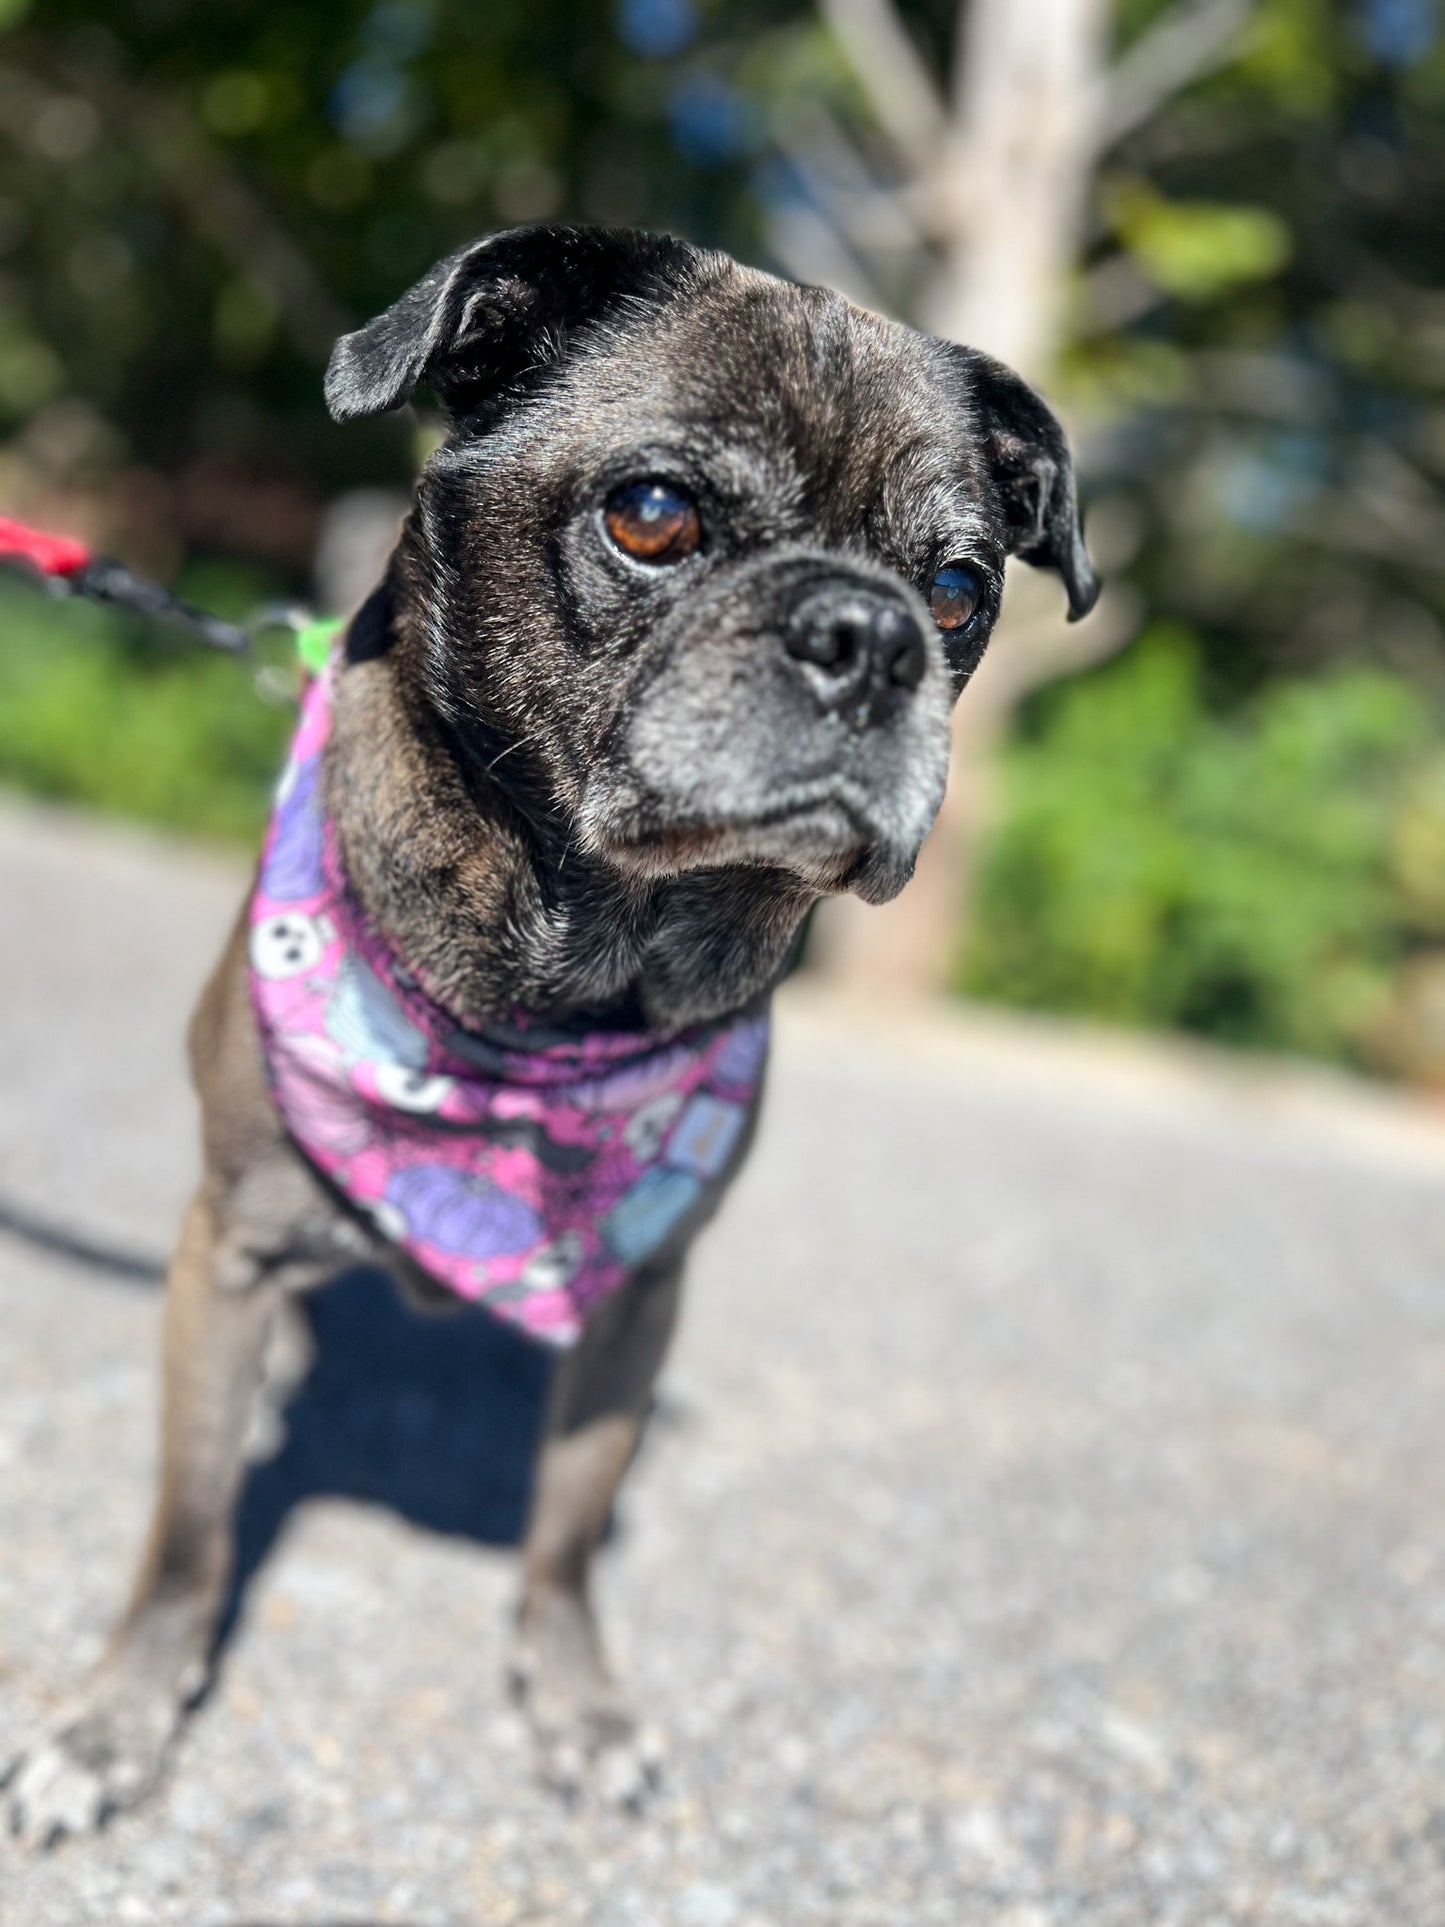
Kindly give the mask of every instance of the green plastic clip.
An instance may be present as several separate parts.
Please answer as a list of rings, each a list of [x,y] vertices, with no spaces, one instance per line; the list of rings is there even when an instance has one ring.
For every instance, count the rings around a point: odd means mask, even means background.
[[[310,675],[318,675],[324,670],[335,640],[344,625],[339,619],[327,617],[313,621],[298,629],[295,636],[295,645],[298,658],[304,670]]]

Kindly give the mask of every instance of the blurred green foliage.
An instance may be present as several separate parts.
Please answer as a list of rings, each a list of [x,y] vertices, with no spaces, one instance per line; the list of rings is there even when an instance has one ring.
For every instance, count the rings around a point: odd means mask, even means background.
[[[1288,263],[1293,247],[1289,226],[1276,213],[1262,207],[1222,205],[1201,200],[1169,201],[1141,179],[1112,182],[1105,203],[1113,231],[1131,258],[1159,289],[1188,301],[1214,301],[1246,283],[1270,279]]]
[[[756,252],[759,235],[743,100],[732,88],[708,95],[709,75],[763,58],[779,9],[742,0],[715,14],[713,44],[700,50],[694,22],[671,60],[665,8],[635,8],[631,42],[619,29],[629,10],[563,0],[282,0],[263,6],[122,0],[100,11],[86,0],[46,0],[0,40],[0,139],[7,151],[1,205],[0,423],[42,425],[26,444],[43,464],[46,440],[68,441],[92,468],[139,462],[173,475],[199,456],[229,459],[321,489],[404,476],[412,461],[409,427],[397,418],[337,433],[319,406],[320,373],[335,335],[378,311],[438,257],[486,228],[553,216],[675,227]],[[44,410],[81,398],[91,434],[45,435]]]
[[[1445,916],[1445,760],[1440,754],[1439,718],[1407,683],[1374,670],[1337,668],[1312,681],[1275,682],[1225,717],[1204,702],[1201,647],[1178,625],[1155,625],[1123,659],[1038,696],[1004,759],[1001,819],[987,856],[962,982],[971,992],[1016,1004],[1194,1031],[1239,1045],[1286,1048],[1371,1064],[1379,1059],[1378,1040],[1402,960]]]
[[[255,839],[294,718],[284,692],[284,665],[273,664],[278,696],[263,701],[255,686],[257,667],[197,647],[184,631],[166,633],[78,599],[53,601],[25,585],[0,581],[0,781],[48,798],[125,814],[202,837]],[[214,592],[218,585],[200,580],[186,586]]]

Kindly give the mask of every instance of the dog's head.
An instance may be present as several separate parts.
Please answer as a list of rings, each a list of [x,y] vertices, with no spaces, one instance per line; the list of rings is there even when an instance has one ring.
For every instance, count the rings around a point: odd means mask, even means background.
[[[902,888],[944,793],[951,703],[981,657],[998,609],[1007,555],[1059,571],[1075,616],[1090,609],[1098,588],[1083,544],[1069,452],[1059,424],[1035,394],[996,361],[861,311],[835,294],[785,283],[669,237],[545,226],[485,238],[440,263],[378,319],[336,344],[325,392],[338,420],[376,414],[430,385],[452,419],[447,442],[427,461],[396,570],[426,690],[463,750],[540,823],[565,821],[569,838],[617,871],[650,878],[734,865],[779,867],[818,891],[849,889],[878,902]]]

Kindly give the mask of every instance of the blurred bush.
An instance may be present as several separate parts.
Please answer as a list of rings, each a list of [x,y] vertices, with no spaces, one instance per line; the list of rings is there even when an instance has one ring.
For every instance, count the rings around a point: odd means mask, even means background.
[[[254,839],[265,817],[266,804],[294,718],[289,703],[258,699],[255,667],[198,647],[181,632],[169,634],[92,604],[48,599],[27,586],[0,581],[0,782],[49,798],[128,815],[204,837]],[[182,585],[204,593],[209,606],[236,607],[237,599],[213,573]]]
[[[1433,1065],[1414,1064],[1398,1004],[1402,967],[1445,929],[1445,765],[1439,749],[1439,718],[1412,684],[1379,670],[1338,668],[1312,681],[1272,682],[1239,707],[1219,714],[1206,703],[1202,648],[1187,628],[1159,623],[1117,662],[1038,696],[1005,754],[1000,817],[986,853],[973,939],[960,969],[963,988],[1002,1002],[1151,1026],[1175,1026],[1239,1045],[1288,1049],[1433,1075]]]

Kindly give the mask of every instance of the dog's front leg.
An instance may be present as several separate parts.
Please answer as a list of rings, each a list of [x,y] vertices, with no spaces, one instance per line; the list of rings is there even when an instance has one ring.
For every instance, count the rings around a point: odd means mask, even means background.
[[[590,1778],[604,1797],[632,1806],[642,1801],[654,1770],[607,1666],[589,1595],[591,1557],[605,1529],[618,1488],[634,1454],[650,1397],[674,1327],[681,1283],[681,1263],[639,1273],[594,1315],[578,1345],[559,1365],[537,1474],[531,1522],[524,1551],[524,1578],[514,1676],[528,1707],[544,1778],[567,1797],[576,1797]]]
[[[247,1278],[221,1222],[227,1212],[202,1187],[187,1211],[168,1282],[163,1342],[164,1386],[160,1489],[152,1529],[127,1612],[95,1671],[46,1736],[17,1763],[10,1795],[10,1828],[27,1844],[44,1847],[65,1834],[90,1831],[112,1811],[134,1804],[153,1786],[182,1712],[205,1684],[214,1631],[230,1567],[232,1515],[244,1466],[244,1443],[281,1287],[278,1273],[258,1267]]]

